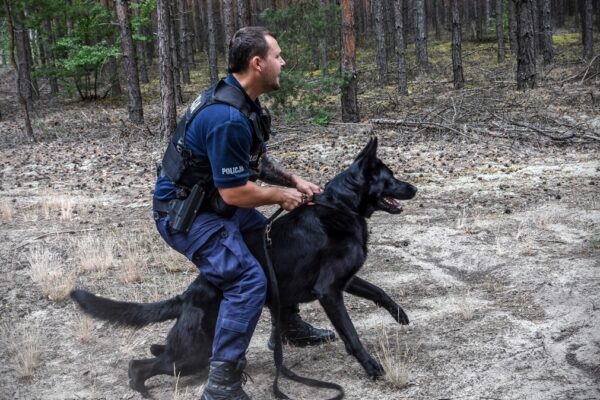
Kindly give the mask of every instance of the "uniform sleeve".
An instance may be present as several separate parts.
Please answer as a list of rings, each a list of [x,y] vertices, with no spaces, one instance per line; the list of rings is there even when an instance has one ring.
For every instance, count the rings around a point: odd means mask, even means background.
[[[252,134],[249,125],[242,120],[235,118],[234,119],[218,125],[209,131],[206,138],[206,146],[207,154],[211,165],[215,187],[220,188],[228,188],[245,185],[249,178],[249,155],[251,150],[252,138]]]

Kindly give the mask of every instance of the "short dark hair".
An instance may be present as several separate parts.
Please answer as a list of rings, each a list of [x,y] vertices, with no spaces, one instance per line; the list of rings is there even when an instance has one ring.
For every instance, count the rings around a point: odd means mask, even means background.
[[[229,46],[229,54],[228,73],[235,73],[245,71],[251,58],[257,55],[262,58],[266,58],[268,53],[269,47],[265,36],[270,36],[276,39],[276,35],[264,27],[258,26],[250,26],[239,29],[232,37]]]

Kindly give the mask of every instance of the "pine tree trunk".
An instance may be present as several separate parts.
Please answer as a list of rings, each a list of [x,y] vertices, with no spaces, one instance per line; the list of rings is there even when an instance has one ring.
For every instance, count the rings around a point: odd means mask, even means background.
[[[387,63],[385,37],[385,29],[383,17],[383,7],[382,0],[374,0],[373,5],[373,15],[375,28],[376,48],[376,60],[378,69],[377,80],[380,84],[384,83],[387,73]]]
[[[518,90],[523,90],[527,88],[534,88],[536,81],[536,66],[534,29],[532,12],[533,12],[532,0],[511,0],[515,2],[516,9],[518,46],[517,57],[517,86]]]
[[[452,14],[452,52],[453,74],[454,89],[462,89],[464,86],[464,80],[462,64],[461,43],[461,24],[460,15],[459,0],[451,0]]]
[[[513,53],[517,54],[518,50],[517,27],[517,20],[516,13],[515,4],[513,0],[509,0],[507,4],[508,4],[509,21],[509,38],[510,48]]]
[[[161,119],[160,133],[162,137],[168,137],[174,132],[176,125],[175,84],[173,78],[172,53],[170,43],[170,26],[171,22],[169,10],[169,0],[157,0],[157,15],[158,25],[157,29],[159,58],[160,79]]]
[[[328,74],[328,64],[329,44],[328,36],[330,36],[326,34],[321,38],[319,39],[320,43],[321,60],[320,61],[320,68],[323,74]],[[320,0],[321,7],[327,7],[327,0]]]
[[[360,121],[357,99],[356,55],[356,41],[354,27],[354,0],[341,0],[340,4],[342,13],[341,38],[341,71],[345,81],[341,89],[342,122],[356,122]]]
[[[231,39],[235,31],[233,3],[233,0],[223,0],[223,20],[225,35],[225,63],[229,68],[229,47]]]
[[[583,50],[582,57],[585,62],[590,62],[593,58],[593,17],[592,0],[583,0],[582,8],[581,12],[582,18],[581,22]]]
[[[237,0],[238,16],[238,27],[240,28],[251,25],[250,24],[250,15],[249,11],[248,0]]]
[[[5,7],[7,14],[7,18],[9,25],[9,34],[10,38],[9,49],[12,55],[11,60],[17,73],[17,93],[20,104],[24,114],[25,132],[28,139],[32,141],[36,141],[33,131],[31,120],[33,112],[33,97],[31,81],[31,67],[29,63],[29,58],[26,53],[27,51],[26,44],[27,32],[22,22],[22,11],[14,10],[9,3],[9,0],[4,0]],[[16,55],[13,53],[16,49]]]
[[[146,61],[145,42],[141,40],[135,40],[134,42],[136,53],[136,59],[139,71],[140,82],[145,84],[149,83],[149,79],[148,74]],[[133,13],[135,18],[140,18],[140,11],[139,7],[133,7]],[[140,36],[144,36],[143,35],[142,27],[140,25],[137,32]],[[151,40],[148,37],[147,40]]]
[[[49,18],[44,23],[44,28],[46,31],[47,36],[47,40],[45,40],[46,48],[46,52],[49,63],[53,71],[56,69],[56,60],[53,48],[56,42],[56,35],[52,26],[52,22]],[[54,76],[50,76],[49,80],[50,90],[50,94],[53,95],[57,94],[59,92],[58,79]]]
[[[208,38],[209,71],[209,75],[211,83],[214,83],[218,81],[217,53],[216,42],[216,36],[214,16],[213,5],[213,0],[207,0],[207,16]]]
[[[552,25],[551,2],[550,0],[542,0],[542,12],[541,19],[542,23],[541,38],[541,47],[544,63],[546,66],[552,63],[554,58],[554,54],[552,38],[553,30]]]
[[[177,104],[183,104],[183,99],[181,85],[181,70],[179,45],[178,30],[176,22],[176,8],[172,2],[169,3],[170,28],[169,32],[170,36],[170,45],[171,53],[173,78],[175,91],[175,96]]]
[[[111,95],[116,97],[122,95],[122,89],[120,85],[120,80],[116,58],[114,57],[109,57],[106,63],[104,68],[104,72],[108,79],[110,83],[111,87]],[[112,23],[113,18],[113,14],[109,4],[109,0],[101,0],[101,4],[105,7],[109,14]],[[67,23],[72,23],[67,32],[71,32],[73,29],[72,21],[67,18]],[[112,37],[109,44],[112,45],[114,44],[114,40]],[[68,5],[72,0],[66,0]]]
[[[504,0],[495,0],[496,4],[495,15],[496,25],[497,47],[497,54],[498,62],[503,62],[505,58],[504,32],[503,25],[503,4]]]
[[[129,120],[136,124],[143,124],[144,120],[141,93],[140,89],[135,50],[131,33],[131,28],[128,13],[128,6],[125,0],[116,0],[116,12],[120,27],[122,58],[122,62],[127,82],[129,104],[128,102]]]
[[[415,0],[415,41],[417,58],[421,73],[427,73],[429,69],[427,47],[427,31],[425,11],[425,0]]]
[[[203,17],[202,17],[204,9],[200,4],[201,0],[192,0],[193,16],[194,21],[195,37],[196,46],[199,52],[206,50],[206,36],[204,27],[205,25]]]
[[[403,23],[403,3],[408,0],[393,0],[395,20],[396,46],[396,52],[398,64],[398,94],[404,96],[408,95],[408,84],[406,66],[406,57],[405,52],[406,48]]]
[[[184,13],[185,8],[183,0],[177,0],[173,2],[173,7],[174,37],[175,44],[179,69],[183,83],[188,85],[190,82],[190,69],[187,48],[186,37],[187,33],[186,20]]]

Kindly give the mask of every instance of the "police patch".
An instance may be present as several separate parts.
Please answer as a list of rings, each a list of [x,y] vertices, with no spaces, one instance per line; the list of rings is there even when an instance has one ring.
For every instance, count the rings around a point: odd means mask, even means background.
[[[242,166],[235,166],[237,167],[232,167],[222,168],[222,169],[221,173],[224,175],[233,175],[241,173],[245,171],[245,168]]]

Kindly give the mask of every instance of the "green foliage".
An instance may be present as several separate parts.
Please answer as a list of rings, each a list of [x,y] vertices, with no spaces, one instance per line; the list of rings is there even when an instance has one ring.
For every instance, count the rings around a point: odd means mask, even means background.
[[[267,26],[277,34],[278,40],[287,64],[281,76],[281,87],[279,91],[273,92],[268,96],[274,102],[273,107],[275,111],[282,112],[291,117],[302,115],[314,118],[315,123],[328,123],[332,112],[328,109],[323,99],[339,91],[342,80],[338,72],[333,72],[319,64],[321,49],[326,38],[329,42],[329,50],[337,49],[340,21],[340,7],[332,3],[322,7],[317,1],[299,1],[292,6],[284,9],[274,10],[267,9],[261,15]],[[329,59],[333,58],[336,54],[329,54]],[[314,71],[320,67],[321,71]]]
[[[133,30],[132,36],[134,40],[143,41],[147,41],[152,39],[138,33],[141,27],[151,27],[152,24],[151,17],[152,12],[156,9],[156,0],[141,0],[138,2],[130,4],[130,8],[133,10],[139,9],[139,15],[135,17],[131,18],[132,32]]]
[[[41,39],[47,43],[54,56],[54,60],[46,65],[37,68],[33,76],[59,78],[65,86],[69,94],[78,93],[82,99],[98,98],[99,78],[99,72],[109,58],[118,56],[118,34],[116,25],[112,23],[110,13],[97,0],[72,0],[71,6],[65,8],[65,0],[20,0],[20,7],[27,10],[25,24],[39,33]]]

